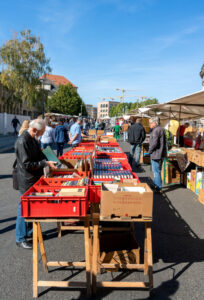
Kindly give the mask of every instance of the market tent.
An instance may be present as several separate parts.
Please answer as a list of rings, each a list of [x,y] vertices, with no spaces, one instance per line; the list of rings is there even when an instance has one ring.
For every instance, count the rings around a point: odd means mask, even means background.
[[[155,104],[147,106],[144,108],[137,109],[140,113],[145,112],[149,114],[151,116],[157,116],[161,117],[159,118],[164,120],[171,119],[178,119],[176,120],[185,119],[198,119],[204,117],[204,91],[200,91],[195,93],[173,100],[162,104]]]

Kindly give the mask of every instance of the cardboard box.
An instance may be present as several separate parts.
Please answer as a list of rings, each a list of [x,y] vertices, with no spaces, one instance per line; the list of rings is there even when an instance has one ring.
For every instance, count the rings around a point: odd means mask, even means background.
[[[78,162],[78,160],[76,159],[70,159],[64,158],[66,159],[60,160],[62,164],[66,165],[67,167],[66,171],[73,171],[77,170],[80,171],[80,172],[85,170],[85,167],[84,162],[83,160],[81,166],[79,166],[76,170],[75,167]]]
[[[194,192],[195,194],[196,182],[196,170],[191,170],[191,177],[190,186],[190,190]]]
[[[60,197],[64,196],[68,196],[72,197],[70,196],[84,197],[85,195],[85,188],[63,188],[59,191],[59,195]]]
[[[102,184],[101,189],[101,202],[100,215],[103,217],[140,217],[150,219],[152,218],[153,202],[153,192],[147,184],[143,183],[138,183],[137,185],[124,183],[120,183],[116,184],[109,185],[114,189],[114,185],[120,188],[125,187],[133,187],[131,188],[140,187],[146,190],[142,193],[131,191],[117,191],[113,192],[107,189],[107,184]]]
[[[167,161],[166,164],[165,171],[164,168],[164,164],[163,162],[161,176],[163,181],[167,184],[176,183],[178,183],[179,184],[184,182],[183,175],[174,165]]]
[[[197,165],[203,167],[204,167],[204,152],[203,152],[199,150],[195,150],[193,154],[192,161],[193,162]]]
[[[204,189],[200,189],[199,191],[199,195],[198,199],[204,206]]]

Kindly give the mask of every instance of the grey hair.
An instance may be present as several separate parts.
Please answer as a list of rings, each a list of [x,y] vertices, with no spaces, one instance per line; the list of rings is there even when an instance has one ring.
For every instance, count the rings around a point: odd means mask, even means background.
[[[150,119],[152,123],[156,123],[158,126],[160,123],[160,118],[158,117],[154,117],[150,118]]]
[[[44,120],[42,119],[36,119],[32,120],[29,124],[29,128],[34,128],[38,130],[39,131],[43,129],[43,127],[44,129],[46,125]]]

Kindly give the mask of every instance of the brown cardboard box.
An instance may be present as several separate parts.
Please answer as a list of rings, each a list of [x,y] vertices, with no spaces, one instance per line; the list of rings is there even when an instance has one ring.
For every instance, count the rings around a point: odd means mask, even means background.
[[[85,188],[63,188],[59,191],[59,195],[60,197],[65,196],[73,196],[84,197],[85,195]]]
[[[108,136],[101,136],[101,140],[108,140],[106,141],[116,143],[117,141],[114,137]]]
[[[144,193],[125,191],[118,191],[114,193],[106,189],[107,184],[102,184],[101,191],[101,202],[100,215],[103,217],[140,217],[150,219],[152,218],[153,202],[153,192],[147,184],[143,183],[138,183],[136,187],[142,187],[146,190]],[[118,183],[117,186],[122,187],[135,187],[135,185],[126,183]],[[113,183],[111,186],[113,187]]]
[[[76,163],[77,165],[78,160],[76,159],[70,159],[64,158],[66,159],[60,160],[62,164],[66,165],[67,167],[66,171],[73,171],[77,170],[80,171],[80,172],[85,170],[84,163],[82,163],[82,166],[76,169],[75,168]]]
[[[204,205],[204,189],[200,189],[199,192],[198,200]]]
[[[192,159],[191,161],[195,163],[195,164],[199,166],[204,167],[204,152],[203,152],[199,150],[194,150]]]

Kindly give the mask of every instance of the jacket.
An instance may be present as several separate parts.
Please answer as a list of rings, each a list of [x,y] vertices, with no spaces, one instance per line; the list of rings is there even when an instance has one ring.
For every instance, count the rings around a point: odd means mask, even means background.
[[[159,160],[166,156],[166,140],[165,131],[163,127],[162,129],[159,125],[152,129],[152,130],[150,134],[150,138],[149,153],[151,157],[151,159],[155,160]]]
[[[134,123],[136,124],[131,125],[128,130],[128,142],[131,144],[142,144],[145,139],[146,135],[143,125],[139,123]]]
[[[58,125],[55,129],[55,139],[56,143],[63,143],[68,142],[68,136],[67,131],[64,125]]]
[[[46,165],[46,161],[45,157],[40,148],[38,141],[29,134],[28,131],[24,131],[18,138],[15,144],[15,150],[17,162],[17,174],[19,189],[21,193],[25,193],[43,174],[43,169]]]

